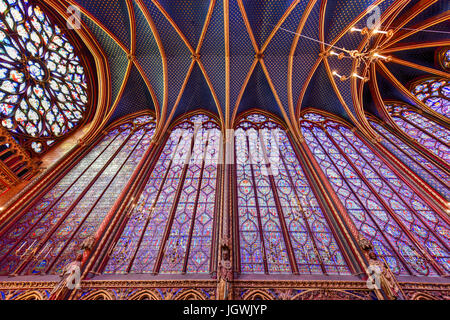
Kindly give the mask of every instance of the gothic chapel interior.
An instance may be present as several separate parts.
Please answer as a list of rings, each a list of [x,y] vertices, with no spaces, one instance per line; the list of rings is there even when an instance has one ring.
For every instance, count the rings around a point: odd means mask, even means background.
[[[450,1],[441,0],[0,0],[0,300],[375,300],[450,300]]]

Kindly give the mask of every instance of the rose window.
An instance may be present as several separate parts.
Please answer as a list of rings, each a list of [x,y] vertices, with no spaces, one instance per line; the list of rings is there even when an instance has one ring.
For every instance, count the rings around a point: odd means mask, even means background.
[[[59,138],[72,131],[84,118],[86,112],[88,100],[88,88],[83,67],[74,47],[60,28],[49,19],[38,6],[30,4],[28,0],[0,0],[0,111],[1,125],[9,131],[22,144],[27,146],[36,153],[42,153]]]

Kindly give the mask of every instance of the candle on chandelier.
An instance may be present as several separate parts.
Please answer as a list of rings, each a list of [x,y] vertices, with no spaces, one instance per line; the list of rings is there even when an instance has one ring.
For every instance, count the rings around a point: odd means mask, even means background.
[[[342,79],[342,76],[340,75],[335,71],[333,71],[332,74],[336,76],[340,79]]]
[[[374,53],[374,56],[378,58],[385,59],[383,60],[387,60],[390,58],[385,56],[384,56],[377,53]]]
[[[361,79],[361,80],[365,80],[365,78],[361,76],[354,72],[352,75],[354,77]]]

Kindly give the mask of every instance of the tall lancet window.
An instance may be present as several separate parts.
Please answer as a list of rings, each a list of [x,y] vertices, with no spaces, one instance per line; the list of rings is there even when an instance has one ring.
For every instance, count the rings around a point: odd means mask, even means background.
[[[413,87],[412,92],[416,97],[427,105],[432,109],[437,112],[449,118],[450,118],[450,82],[445,79],[433,78],[431,79],[427,79],[421,82]]]
[[[386,163],[356,134],[345,125],[324,116],[313,113],[306,113],[301,120],[301,130],[313,155],[341,201],[359,233],[373,244],[375,252],[386,261],[396,275],[425,275],[436,276],[448,274],[450,270],[450,258],[449,247],[450,233],[448,219],[443,212],[437,212],[413,189]]]
[[[409,136],[438,157],[450,164],[450,131],[441,125],[440,125],[423,114],[419,114],[414,108],[403,105],[386,105],[388,111],[397,125]]]
[[[36,5],[27,0],[0,0],[0,124],[9,131],[16,140],[33,154],[42,154],[53,144],[72,131],[83,122],[86,117],[89,97],[89,90],[81,57],[78,52],[65,33]]]
[[[272,273],[327,274],[350,274],[349,270],[329,224],[320,207],[305,175],[289,138],[282,127],[264,115],[252,114],[242,119],[235,130],[235,172],[236,176],[237,218],[239,234],[240,260],[240,273]]]
[[[74,260],[81,243],[86,238],[93,235],[96,231],[126,184],[150,143],[154,132],[155,122],[151,116],[141,116],[125,123],[111,128],[101,141],[94,146],[70,171],[36,202],[13,222],[0,231],[0,274],[26,274],[53,273],[61,271],[66,264]]]
[[[174,127],[138,201],[119,239],[116,243],[103,273],[207,273],[211,271],[212,235],[216,219],[216,185],[221,139],[221,132],[216,122],[206,115],[200,114],[190,117]]]
[[[450,175],[443,169],[427,158],[410,145],[404,142],[396,133],[392,128],[385,124],[370,117],[369,121],[372,126],[382,138],[381,144],[389,150],[394,155],[439,193],[450,202],[450,191],[449,187],[450,181]]]

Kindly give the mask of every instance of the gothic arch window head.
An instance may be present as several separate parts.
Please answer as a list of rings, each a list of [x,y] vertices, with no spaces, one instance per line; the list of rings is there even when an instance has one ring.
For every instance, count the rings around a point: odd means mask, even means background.
[[[173,128],[147,181],[145,187],[129,217],[119,239],[112,249],[110,258],[102,272],[111,273],[205,273],[211,272],[211,256],[213,248],[213,230],[216,220],[215,208],[217,184],[217,175],[221,142],[221,131],[216,121],[206,114],[199,113],[188,116],[177,124]]]
[[[22,212],[6,227],[0,231],[0,275],[14,274],[52,274],[61,272],[63,267],[74,260],[82,242],[89,237],[94,235],[124,188],[145,152],[148,148],[156,127],[153,116],[147,115],[142,115],[137,117],[129,117],[111,126],[102,138],[85,153],[80,155],[81,159],[72,169],[49,190],[44,193],[27,209]]]
[[[450,119],[450,83],[448,80],[441,78],[429,78],[414,84],[411,91],[419,100],[423,102],[432,109],[438,113]]]
[[[97,290],[99,291],[95,291],[87,293],[82,294],[81,299],[82,300],[114,300],[113,298],[113,294],[105,290]]]
[[[368,144],[346,125],[326,115],[311,112],[303,115],[300,121],[302,133],[308,146],[341,202],[344,206],[349,217],[361,236],[367,239],[373,244],[376,255],[385,260],[395,275],[411,275],[434,276],[448,274],[450,270],[449,231],[448,220],[433,209],[395,171],[383,161]]]
[[[17,141],[34,155],[42,154],[59,140],[71,132],[85,120],[88,112],[89,90],[83,64],[76,49],[67,36],[41,9],[38,5],[33,4],[28,0],[0,0],[0,113],[1,125],[8,130]]]
[[[450,191],[448,187],[448,183],[450,180],[450,176],[447,171],[442,169],[429,159],[423,155],[410,144],[406,143],[403,138],[398,133],[385,123],[378,120],[374,117],[368,115],[369,122],[382,139],[380,143],[396,157],[407,166],[430,186],[444,197],[448,201],[450,201]]]
[[[401,104],[388,104],[386,106],[387,110],[396,124],[409,136],[429,151],[445,162],[450,163],[450,131],[443,126],[434,121],[424,113],[420,112],[414,107]]]
[[[237,215],[240,268],[240,273],[268,273],[273,274],[288,273],[311,274],[351,274],[334,235],[310,186],[288,136],[285,130],[268,116],[256,112],[242,117],[235,130],[235,167]]]

